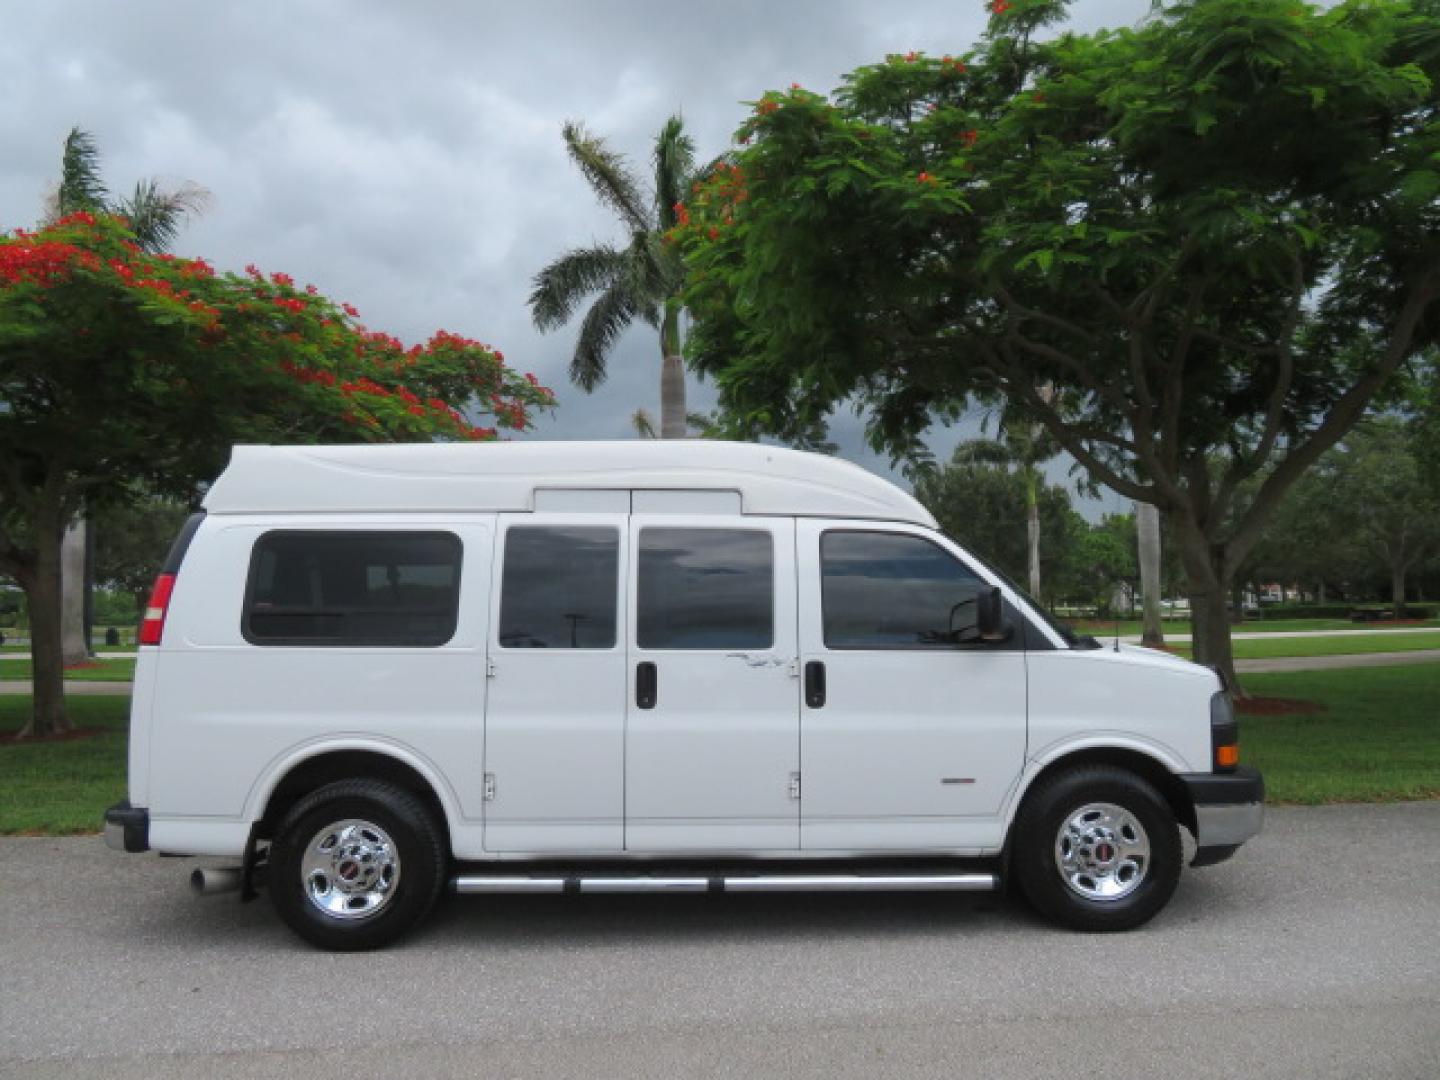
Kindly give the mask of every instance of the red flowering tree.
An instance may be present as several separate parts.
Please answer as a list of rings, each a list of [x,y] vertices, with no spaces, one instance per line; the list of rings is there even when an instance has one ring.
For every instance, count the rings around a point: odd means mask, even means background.
[[[1238,571],[1288,488],[1373,405],[1395,391],[1397,374],[1440,343],[1440,0],[1354,0],[1321,6],[1297,0],[1173,0],[1133,28],[1042,39],[1037,31],[1066,17],[1063,0],[989,0],[989,30],[975,48],[957,56],[895,55],[853,73],[833,99],[798,89],[764,95],[740,133],[742,148],[695,193],[677,237],[685,246],[693,365],[716,378],[734,433],[786,435],[812,427],[842,403],[868,408],[872,441],[899,456],[919,456],[925,427],[978,401],[1006,410],[1012,427],[1037,424],[1111,490],[1166,511],[1188,576],[1198,658],[1234,673],[1226,609]]]
[[[358,312],[280,274],[218,274],[204,261],[143,252],[121,219],[77,212],[40,231],[0,237],[0,571],[18,580],[29,601],[34,657],[34,716],[25,733],[46,734],[67,729],[61,681],[59,546],[63,529],[83,502],[102,503],[138,480],[185,495],[218,473],[236,442],[333,442],[497,439],[500,429],[525,430],[533,411],[553,406],[551,391],[507,367],[498,349],[443,331],[413,347],[359,324]]]

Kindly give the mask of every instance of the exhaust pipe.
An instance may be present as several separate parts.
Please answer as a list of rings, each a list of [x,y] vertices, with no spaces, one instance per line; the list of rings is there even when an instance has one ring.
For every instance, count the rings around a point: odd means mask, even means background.
[[[190,878],[191,889],[198,895],[212,895],[240,890],[242,883],[242,870],[238,868],[201,868],[193,871]]]

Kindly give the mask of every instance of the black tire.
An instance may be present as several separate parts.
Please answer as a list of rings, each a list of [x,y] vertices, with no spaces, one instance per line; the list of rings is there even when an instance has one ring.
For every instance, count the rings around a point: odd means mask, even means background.
[[[1116,931],[1132,929],[1146,923],[1166,905],[1177,887],[1183,856],[1178,824],[1168,804],[1150,783],[1122,767],[1091,765],[1067,769],[1046,779],[1028,793],[1015,822],[1010,870],[1025,897],[1038,911],[1065,927],[1090,931]],[[1081,875],[1074,886],[1062,871],[1058,854],[1062,827],[1087,806],[1106,803],[1129,814],[1142,830],[1150,852],[1143,860],[1113,861],[1110,866],[1122,865],[1121,874],[1102,870],[1096,875]],[[1124,893],[1111,898],[1096,897],[1098,881]],[[1114,857],[1114,850],[1094,845],[1097,855]],[[1135,861],[1143,862],[1143,871],[1134,871]]]
[[[281,822],[269,852],[268,886],[277,912],[290,928],[312,945],[333,951],[356,951],[378,948],[391,942],[420,922],[433,908],[445,884],[448,861],[440,828],[431,811],[412,793],[383,781],[356,779],[330,783],[299,800]],[[347,834],[368,847],[365,854],[374,856],[373,839],[387,839],[393,887],[380,885],[365,892],[377,906],[367,914],[364,901],[343,894],[342,874],[337,863],[334,887],[328,887],[324,873],[317,874],[315,887],[303,868],[308,845],[330,826],[351,820],[370,824],[376,831],[359,828]],[[312,887],[337,907],[347,907],[341,914],[323,909],[321,900],[312,899]],[[363,910],[348,911],[350,904]],[[345,868],[354,875],[353,865]]]

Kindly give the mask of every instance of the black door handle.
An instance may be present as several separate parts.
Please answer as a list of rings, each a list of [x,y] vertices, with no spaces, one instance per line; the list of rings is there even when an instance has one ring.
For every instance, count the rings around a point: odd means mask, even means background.
[[[636,706],[641,709],[651,709],[655,707],[657,699],[658,679],[656,663],[650,662],[639,662],[636,671]]]
[[[822,708],[826,702],[826,672],[824,663],[819,661],[810,661],[805,664],[805,700],[808,707],[815,709]]]

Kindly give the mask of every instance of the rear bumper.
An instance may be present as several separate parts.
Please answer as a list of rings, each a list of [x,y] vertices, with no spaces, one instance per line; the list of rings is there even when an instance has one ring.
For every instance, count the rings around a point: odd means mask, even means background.
[[[1264,782],[1260,772],[1249,768],[1240,768],[1232,773],[1181,774],[1180,778],[1189,790],[1195,810],[1197,851],[1191,863],[1192,868],[1212,865],[1229,858],[1245,841],[1261,832],[1264,815]]]
[[[149,820],[148,809],[132,807],[129,801],[125,800],[107,809],[104,814],[104,832],[106,845],[114,850],[130,853],[140,853],[149,850]]]

